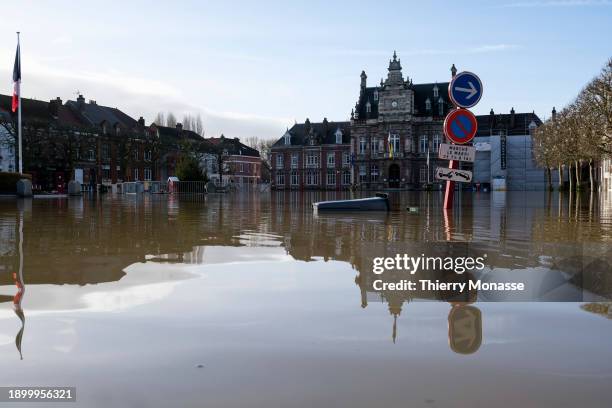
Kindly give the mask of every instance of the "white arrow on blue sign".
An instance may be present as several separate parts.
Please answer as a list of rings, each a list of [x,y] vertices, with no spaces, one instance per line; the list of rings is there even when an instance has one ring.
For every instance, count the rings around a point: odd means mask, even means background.
[[[449,86],[449,96],[452,102],[459,107],[470,108],[476,105],[481,100],[483,89],[482,83],[478,76],[473,73],[466,71],[458,73],[452,80]]]

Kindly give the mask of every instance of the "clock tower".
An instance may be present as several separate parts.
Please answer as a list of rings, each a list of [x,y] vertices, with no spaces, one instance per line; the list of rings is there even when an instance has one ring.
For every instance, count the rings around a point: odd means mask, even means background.
[[[414,98],[414,94],[411,88],[411,84],[408,79],[404,80],[402,72],[401,61],[397,57],[396,52],[394,52],[393,57],[389,62],[388,73],[387,79],[381,84],[379,107],[379,121],[395,120],[393,121],[409,120],[413,112]]]

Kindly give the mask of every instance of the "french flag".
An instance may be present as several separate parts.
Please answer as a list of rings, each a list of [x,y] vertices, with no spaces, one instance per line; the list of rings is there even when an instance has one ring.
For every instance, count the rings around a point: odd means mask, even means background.
[[[19,106],[20,85],[21,79],[20,53],[20,46],[18,42],[16,53],[14,65],[13,76],[14,88],[12,100],[12,111],[16,112]]]

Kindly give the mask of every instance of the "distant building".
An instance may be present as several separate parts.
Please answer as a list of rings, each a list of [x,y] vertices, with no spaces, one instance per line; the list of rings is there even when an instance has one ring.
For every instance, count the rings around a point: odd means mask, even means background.
[[[335,190],[349,187],[351,183],[350,128],[350,122],[328,122],[326,118],[322,123],[311,123],[307,118],[304,124],[296,124],[283,135],[271,148],[271,177],[272,187],[276,189],[326,189]]]
[[[389,62],[387,78],[374,87],[367,86],[367,75],[362,70],[359,97],[349,122],[331,122],[311,123],[308,119],[302,124],[295,124],[272,146],[272,187],[276,189],[335,189],[353,186],[362,189],[417,189],[427,185],[441,189],[443,182],[436,181],[434,174],[437,166],[447,167],[449,161],[437,159],[440,144],[446,142],[443,131],[443,121],[449,110],[454,108],[448,97],[448,82],[416,84],[409,77],[404,78],[400,61],[395,53]],[[506,177],[508,188],[526,189],[540,189],[545,187],[544,170],[536,166],[533,160],[531,140],[533,129],[542,123],[535,113],[515,114],[513,110],[510,115],[478,116],[479,130],[475,142],[480,145],[475,170],[478,183],[491,183],[492,178]],[[463,163],[464,168],[471,169],[471,164]],[[453,64],[451,74],[457,73]]]
[[[537,165],[533,152],[533,131],[543,123],[535,113],[515,113],[513,108],[509,114],[495,114],[491,108],[490,115],[478,115],[478,131],[473,143],[477,150],[476,159],[473,165],[473,182],[483,184],[497,184],[498,188],[504,188],[510,190],[542,190],[546,188],[546,179],[545,170]],[[553,171],[553,178],[558,177]]]
[[[261,183],[262,160],[258,151],[240,142],[239,138],[227,138],[223,135],[217,138],[205,138],[206,142],[210,143],[216,153],[208,157],[211,159],[206,164],[207,171],[211,180],[218,184],[235,183],[239,185],[255,185]],[[220,175],[218,163],[219,157],[223,164]]]

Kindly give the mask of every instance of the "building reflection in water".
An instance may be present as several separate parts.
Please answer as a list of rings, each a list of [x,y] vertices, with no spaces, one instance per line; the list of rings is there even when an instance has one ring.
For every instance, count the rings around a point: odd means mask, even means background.
[[[488,253],[487,265],[499,273],[534,275],[539,269],[563,276],[566,283],[604,298],[612,295],[612,277],[609,272],[612,259],[610,244],[612,240],[612,198],[598,200],[586,195],[535,193],[468,193],[458,196],[453,213],[443,214],[441,192],[391,194],[393,211],[387,214],[355,214],[313,215],[311,202],[351,197],[351,192],[273,192],[268,195],[208,195],[204,201],[178,197],[104,197],[63,200],[30,200],[29,206],[35,206],[36,217],[31,217],[32,209],[16,209],[14,201],[0,202],[0,221],[3,227],[0,236],[0,270],[9,272],[0,274],[0,285],[18,285],[18,296],[12,297],[16,313],[22,323],[17,342],[20,349],[25,319],[22,307],[23,291],[23,259],[27,259],[28,305],[30,311],[33,285],[71,285],[80,287],[112,282],[125,282],[125,267],[150,260],[196,264],[204,262],[207,246],[225,247],[227,252],[215,262],[222,263],[243,257],[254,259],[264,254],[260,247],[278,247],[289,259],[301,261],[332,260],[348,263],[356,272],[355,282],[359,288],[362,308],[374,299],[386,303],[393,318],[391,337],[394,342],[399,340],[398,322],[404,307],[416,298],[448,302],[451,306],[449,313],[449,343],[452,350],[466,354],[478,350],[482,334],[482,316],[472,303],[476,298],[457,299],[437,294],[412,294],[399,291],[381,293],[373,291],[372,257],[427,251],[438,242],[468,243],[471,250]],[[403,279],[401,275],[385,274],[385,280]],[[419,208],[415,214],[404,209],[409,206]],[[575,300],[584,300],[582,292]],[[16,213],[20,215],[18,228]],[[22,232],[26,240],[18,236]]]

